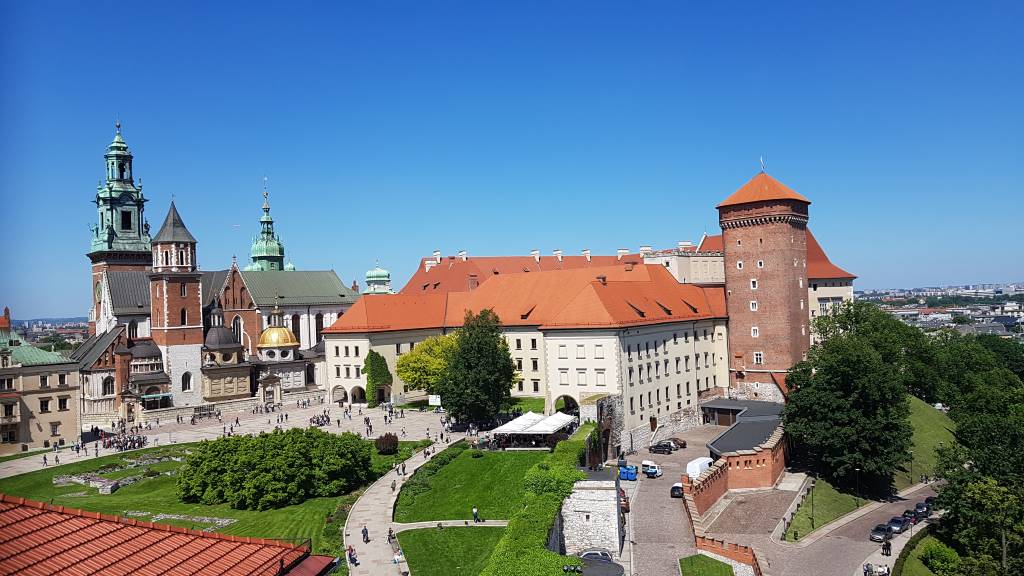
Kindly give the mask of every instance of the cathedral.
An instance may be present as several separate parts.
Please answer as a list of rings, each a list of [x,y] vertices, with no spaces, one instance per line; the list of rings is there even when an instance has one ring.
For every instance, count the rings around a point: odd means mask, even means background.
[[[322,331],[337,320],[361,296],[344,285],[334,271],[300,271],[285,259],[284,243],[275,231],[265,184],[260,228],[251,245],[250,262],[241,268],[235,260],[226,270],[204,271],[198,266],[198,240],[192,235],[173,200],[158,231],[152,236],[145,212],[146,197],[133,172],[133,157],[117,123],[115,136],[105,152],[105,179],[96,189],[97,224],[91,228],[90,250],[92,303],[89,313],[89,339],[72,353],[81,370],[81,429],[123,420],[130,423],[207,413],[221,407],[241,409],[323,396],[326,377]]]

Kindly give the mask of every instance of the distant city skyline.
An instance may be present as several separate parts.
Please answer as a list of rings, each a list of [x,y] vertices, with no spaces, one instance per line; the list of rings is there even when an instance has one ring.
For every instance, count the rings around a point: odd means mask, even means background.
[[[379,262],[400,289],[425,255],[467,250],[470,256],[590,251],[601,255],[646,244],[658,249],[719,232],[715,205],[757,173],[763,155],[769,173],[811,200],[810,226],[833,262],[859,276],[854,289],[995,283],[1024,271],[1018,219],[1023,207],[1016,170],[1024,158],[1024,113],[1017,104],[1024,84],[1024,64],[1014,25],[1024,13],[1020,4],[894,6],[879,3],[840,7],[622,5],[572,2],[498,5],[424,4],[319,6],[317,11],[283,9],[273,3],[202,7],[203,18],[172,4],[86,6],[25,3],[8,6],[0,25],[5,90],[0,96],[6,240],[0,263],[9,272],[0,299],[19,318],[86,315],[89,307],[89,225],[95,224],[94,189],[118,117],[149,199],[145,214],[155,232],[173,198],[198,244],[198,259],[204,270],[227,269],[233,255],[246,264],[251,238],[258,233],[263,176],[268,176],[272,210],[287,256],[300,270],[335,269],[347,286]]]

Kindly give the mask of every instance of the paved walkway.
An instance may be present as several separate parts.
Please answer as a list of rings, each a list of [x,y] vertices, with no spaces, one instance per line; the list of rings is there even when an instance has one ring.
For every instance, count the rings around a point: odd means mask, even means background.
[[[359,562],[358,566],[349,565],[350,576],[368,575],[375,576],[393,574],[408,574],[408,567],[404,560],[399,564],[394,563],[395,553],[387,539],[388,528],[398,531],[398,527],[404,526],[408,529],[416,524],[424,524],[423,528],[437,526],[437,521],[411,524],[400,524],[392,522],[393,512],[398,495],[405,482],[417,469],[429,460],[419,451],[406,461],[406,472],[404,476],[391,471],[368,487],[353,506],[348,515],[344,529],[344,539],[346,547],[350,545],[354,547]],[[364,526],[368,529],[369,543],[363,543],[361,531]],[[451,434],[452,443],[464,438],[465,434]],[[443,449],[445,445],[441,444],[430,448]],[[396,481],[396,487],[392,492],[391,481]],[[462,525],[460,521],[454,521],[453,525]]]
[[[336,420],[341,417],[342,410],[335,403],[312,404],[309,408],[297,408],[294,404],[286,405],[283,411],[267,414],[253,414],[249,411],[224,413],[221,423],[214,419],[203,420],[194,425],[188,424],[163,423],[159,426],[144,432],[149,438],[148,448],[171,444],[192,442],[222,437],[225,427],[239,419],[239,425],[234,428],[234,434],[246,434],[272,430],[276,425],[285,429],[308,427],[310,417],[327,410],[331,417],[331,424],[321,429],[330,432],[341,432],[348,431],[365,435],[363,416],[369,416],[373,427],[372,438],[386,432],[393,432],[399,435],[399,440],[417,440],[427,438],[428,429],[432,439],[441,429],[440,421],[441,415],[430,412],[406,411],[405,418],[396,418],[391,425],[384,425],[383,411],[377,408],[367,409],[365,405],[353,405],[351,420],[342,420],[340,427]],[[54,454],[51,450],[29,456],[0,463],[0,478],[38,470],[44,468],[42,457],[45,453],[52,467]],[[78,457],[72,450],[65,448],[59,452],[61,463],[66,464],[95,458],[94,443],[90,442]],[[118,453],[116,450],[99,448],[99,457]],[[277,416],[283,413],[288,415],[287,423],[275,424]],[[401,431],[404,427],[407,436],[402,437]]]
[[[508,525],[508,520],[487,520],[475,523],[470,520],[446,520],[442,521],[432,521],[408,523],[391,523],[396,534],[404,531],[427,528],[436,528],[439,524],[443,527],[504,527]]]
[[[860,567],[855,568],[852,572],[853,576],[863,576],[863,565],[870,563],[876,566],[884,564],[890,568],[890,572],[901,552],[914,533],[918,532],[937,517],[933,517],[928,519],[907,531],[897,535],[890,540],[892,547],[890,556],[882,556],[880,544],[877,550],[864,560]]]

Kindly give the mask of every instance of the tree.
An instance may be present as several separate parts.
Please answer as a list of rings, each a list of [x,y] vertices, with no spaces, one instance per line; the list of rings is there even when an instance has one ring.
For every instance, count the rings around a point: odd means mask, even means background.
[[[377,395],[377,391],[382,389],[386,386],[391,386],[393,382],[393,378],[388,367],[385,358],[375,351],[371,350],[367,354],[364,364],[363,371],[366,376],[367,385],[366,394],[368,407],[374,407],[378,405]]]
[[[912,431],[909,421],[909,406],[903,386],[893,367],[883,361],[881,356],[864,337],[854,334],[837,334],[811,349],[808,361],[796,364],[786,380],[794,388],[783,411],[784,426],[797,448],[819,466],[823,475],[850,483],[858,467],[866,483],[883,483],[887,487],[895,470],[910,458],[909,450],[912,440]]]
[[[515,379],[515,366],[509,352],[508,346],[500,331],[501,326],[499,317],[490,309],[486,309],[475,315],[467,310],[463,326],[460,330],[455,351],[451,358],[447,377],[442,381],[441,390],[442,402],[454,417],[463,422],[487,422],[493,419],[498,413],[511,407],[512,403],[510,391]]]
[[[1019,379],[1024,380],[1024,343],[1019,342],[991,334],[975,336],[977,343],[998,357],[1004,367],[1013,372]]]
[[[974,323],[971,318],[965,315],[961,314],[953,314],[952,317],[952,323],[959,325],[966,325]]]
[[[397,375],[404,382],[406,390],[423,390],[430,394],[439,394],[442,382],[447,378],[448,370],[453,354],[457,347],[457,332],[428,338],[407,353],[399,357],[396,366]]]
[[[39,347],[53,351],[71,350],[73,346],[61,336],[54,334],[56,335],[51,335],[41,338],[38,342]]]
[[[963,336],[952,330],[944,330],[934,337],[933,342],[935,349],[934,361],[936,385],[936,399],[948,405],[955,405],[959,397],[971,391],[969,375],[983,373],[1000,367],[1000,361],[998,356],[980,344],[974,336]]]

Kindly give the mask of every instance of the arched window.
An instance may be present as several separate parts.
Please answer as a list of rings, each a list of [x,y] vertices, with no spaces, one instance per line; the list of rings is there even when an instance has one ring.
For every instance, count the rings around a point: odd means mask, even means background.
[[[108,375],[102,382],[102,396],[114,395],[114,378]]]
[[[190,391],[192,383],[192,376],[190,372],[186,372],[182,375],[181,382],[181,391]]]
[[[241,321],[240,317],[236,315],[232,321],[231,328],[233,334],[235,339],[239,343],[241,343],[241,339],[242,331]]]
[[[187,324],[187,311],[184,307],[180,311],[180,325],[182,326],[186,326]]]
[[[315,317],[315,344],[320,342],[323,329],[323,313],[317,313]]]
[[[246,302],[247,291],[245,287],[240,288],[239,307],[244,308],[248,307],[247,300]]]
[[[301,322],[299,314],[294,314],[291,318],[291,330],[294,335],[301,341],[301,334],[300,336],[301,328]]]
[[[128,336],[130,339],[134,339],[138,337],[138,326],[137,321],[131,320],[128,325]]]

